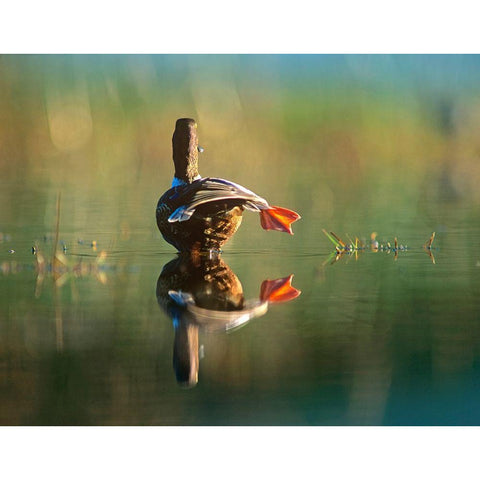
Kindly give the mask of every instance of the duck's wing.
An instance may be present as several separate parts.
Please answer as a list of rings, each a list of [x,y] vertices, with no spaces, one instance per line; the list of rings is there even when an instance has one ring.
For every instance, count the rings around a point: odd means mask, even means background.
[[[238,327],[244,324],[253,318],[264,315],[268,309],[268,300],[250,300],[245,303],[245,307],[240,310],[228,311],[207,309],[202,307],[197,306],[193,297],[190,293],[186,292],[170,290],[168,294],[173,301],[178,305],[184,308],[194,322],[206,329],[211,331],[220,330],[230,330]]]
[[[202,178],[188,185],[183,186],[175,190],[171,197],[178,206],[168,218],[168,222],[179,222],[188,220],[192,215],[197,207],[206,203],[227,200],[238,200],[238,204],[250,210],[259,211],[270,208],[267,201],[253,192],[233,182],[217,178]]]

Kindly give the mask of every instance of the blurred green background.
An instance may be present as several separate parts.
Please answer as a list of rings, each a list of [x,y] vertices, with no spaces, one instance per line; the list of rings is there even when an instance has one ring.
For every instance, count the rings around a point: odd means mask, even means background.
[[[56,56],[52,55],[0,56],[0,424],[478,424],[480,356],[479,305],[480,134],[480,57],[473,55],[133,55]],[[171,139],[176,118],[195,117],[202,147],[200,174],[232,179],[276,204],[298,211],[303,219],[293,225],[294,237],[261,230],[256,215],[246,212],[241,229],[225,247],[224,258],[242,282],[246,297],[257,297],[262,280],[295,274],[294,285],[304,292],[296,301],[272,307],[267,315],[230,334],[205,334],[201,339],[205,352],[196,389],[186,391],[177,387],[172,369],[173,326],[156,302],[155,285],[162,268],[176,253],[158,233],[154,215],[157,198],[169,187],[172,178]],[[324,266],[332,247],[321,228],[367,240],[375,230],[382,242],[397,239],[411,248],[396,260],[384,253],[367,253]],[[66,256],[65,277],[54,279],[51,268],[59,192],[61,196],[59,240]],[[434,265],[421,247],[433,231],[437,233]],[[31,249],[33,245],[46,258],[43,278]]]

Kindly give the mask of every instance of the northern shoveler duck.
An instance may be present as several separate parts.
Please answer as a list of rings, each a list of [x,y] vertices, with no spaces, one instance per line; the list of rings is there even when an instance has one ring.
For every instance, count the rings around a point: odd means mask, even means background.
[[[219,250],[226,241],[236,232],[240,225],[244,209],[260,213],[261,226],[267,230],[276,230],[292,234],[291,223],[301,218],[295,211],[269,205],[266,200],[249,190],[233,182],[219,178],[201,177],[198,171],[198,154],[199,150],[196,123],[194,119],[182,118],[177,120],[172,140],[173,154],[175,172],[171,188],[164,193],[158,203],[156,211],[157,224],[165,240],[180,251],[207,250]]]

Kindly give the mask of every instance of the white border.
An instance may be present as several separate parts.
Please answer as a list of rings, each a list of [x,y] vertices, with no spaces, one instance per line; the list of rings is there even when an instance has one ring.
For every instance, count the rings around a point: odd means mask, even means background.
[[[399,2],[345,0],[341,2],[302,0],[294,2],[246,0],[239,2],[226,2],[222,0],[190,0],[157,2],[142,0],[134,2],[86,0],[82,2],[67,2],[58,0],[32,1],[19,0],[2,6],[0,37],[0,53],[475,53],[479,53],[478,16],[475,2],[460,0],[455,2],[406,0]]]

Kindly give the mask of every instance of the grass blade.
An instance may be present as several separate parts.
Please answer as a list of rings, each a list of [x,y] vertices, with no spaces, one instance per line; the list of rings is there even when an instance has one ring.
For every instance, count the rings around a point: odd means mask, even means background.
[[[324,229],[322,229],[323,232],[327,237],[335,246],[336,247],[338,247],[340,244],[337,240]]]

